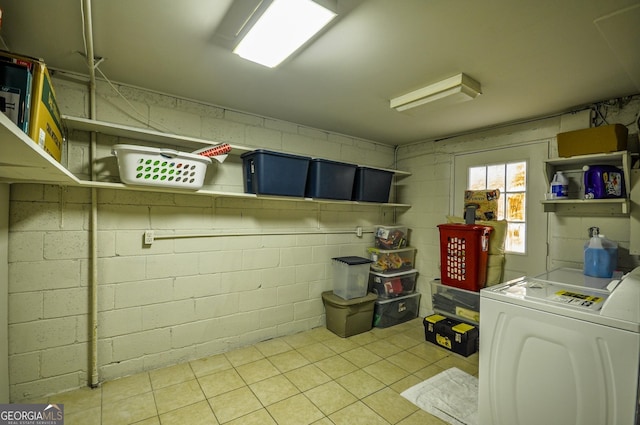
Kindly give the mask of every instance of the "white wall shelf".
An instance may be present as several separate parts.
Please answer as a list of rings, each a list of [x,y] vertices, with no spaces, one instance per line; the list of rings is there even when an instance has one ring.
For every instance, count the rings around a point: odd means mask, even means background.
[[[7,182],[32,182],[51,183],[65,185],[77,185],[80,181],[70,172],[42,149],[10,120],[10,119],[0,112],[0,180]]]
[[[217,144],[217,142],[187,136],[165,133],[149,129],[136,127],[72,116],[63,115],[62,120],[69,129],[92,132],[143,141],[163,144],[180,145],[193,144],[205,146]],[[244,153],[253,150],[253,148],[237,145],[231,145],[233,153],[238,154]]]
[[[566,158],[555,158],[545,161],[545,172],[547,180],[550,183],[556,171],[562,171],[569,180],[569,199],[553,199],[541,201],[545,212],[551,212],[563,214],[580,216],[585,215],[628,215],[630,211],[630,202],[629,198],[631,182],[630,175],[631,155],[627,150],[618,152],[575,156]],[[582,166],[587,165],[614,165],[623,171],[626,192],[624,198],[594,199],[584,199],[583,194],[584,190],[582,180],[583,173]]]
[[[359,205],[383,207],[411,208],[411,204],[391,203],[381,203],[363,202],[339,200],[322,199],[282,196],[260,195],[247,193],[200,190],[194,191],[160,187],[154,186],[141,186],[127,185],[120,183],[80,181],[76,186],[91,188],[137,191],[150,192],[188,194],[213,197],[253,199],[272,200],[294,202],[309,202],[329,204]]]
[[[175,145],[194,144],[206,146],[221,143],[197,138],[166,133],[148,129],[129,126],[84,118],[65,115],[62,118],[67,127],[71,129],[99,133],[149,142]],[[231,144],[232,149],[231,154],[240,154],[257,149],[257,148]],[[399,176],[406,176],[412,174],[404,171],[378,167],[373,167],[367,165],[367,167],[391,172]]]
[[[552,212],[569,214],[574,215],[625,215],[629,214],[630,208],[630,203],[628,199],[573,199],[551,200],[542,201],[545,212]]]
[[[116,183],[81,180],[59,163],[42,149],[4,115],[0,113],[0,182],[13,183],[39,183],[81,187],[155,192],[193,194],[214,197],[275,200],[332,204],[361,205],[379,207],[410,208],[410,204],[390,203],[375,203],[276,196],[267,196],[243,193],[202,190],[195,191],[171,189],[152,186],[134,186]],[[84,131],[91,131],[139,140],[176,145],[187,142],[192,144],[211,145],[210,141],[176,135],[170,135],[150,130],[107,123],[80,118],[63,117],[68,127]],[[232,145],[233,153],[252,151],[252,148]],[[388,170],[403,175],[409,175],[410,173]]]

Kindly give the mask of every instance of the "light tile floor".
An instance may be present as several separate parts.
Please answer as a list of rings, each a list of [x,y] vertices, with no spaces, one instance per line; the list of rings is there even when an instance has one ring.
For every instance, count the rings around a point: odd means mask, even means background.
[[[445,424],[440,420],[421,410],[400,395],[402,391],[444,370],[455,366],[477,377],[478,353],[466,358],[449,352],[426,341],[422,321],[418,319],[388,328],[375,328],[368,332],[342,339],[323,327],[289,336],[277,338],[222,354],[106,382],[97,389],[86,388],[48,397],[49,403],[65,403],[65,425],[173,425],[241,425],[263,424],[278,425],[374,425],[378,424],[421,425]]]

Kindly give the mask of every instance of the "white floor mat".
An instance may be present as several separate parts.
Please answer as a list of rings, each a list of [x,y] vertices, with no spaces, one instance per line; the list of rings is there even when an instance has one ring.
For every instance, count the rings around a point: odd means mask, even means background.
[[[433,415],[453,425],[478,425],[477,415],[478,403],[478,383],[477,378],[464,372],[457,368],[451,368],[431,378],[404,391],[401,395],[419,407]]]

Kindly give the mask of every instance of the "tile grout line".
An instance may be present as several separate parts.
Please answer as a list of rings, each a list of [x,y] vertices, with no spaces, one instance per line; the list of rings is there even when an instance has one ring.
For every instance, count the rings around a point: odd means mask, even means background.
[[[173,382],[169,375],[158,375],[163,377],[159,382],[172,382],[171,384],[155,389],[150,371],[143,372],[152,394],[156,415],[146,419],[156,418],[161,424],[159,401],[155,392],[171,385],[177,385],[195,379],[213,417],[221,423],[206,393],[201,379],[212,374],[231,369],[240,378],[243,385],[258,401],[261,408],[240,416],[231,420],[232,421],[264,409],[271,419],[278,423],[268,407],[300,394],[322,414],[322,418],[330,421],[329,416],[360,402],[384,421],[389,422],[385,417],[364,401],[383,391],[390,391],[400,396],[400,391],[393,388],[399,388],[398,383],[409,378],[406,384],[410,384],[411,380],[422,381],[429,373],[425,369],[435,367],[443,370],[461,362],[472,370],[477,368],[477,358],[462,357],[438,348],[432,354],[417,347],[426,343],[418,329],[419,325],[397,327],[393,332],[386,329],[376,329],[368,336],[357,335],[353,339],[337,337],[324,328],[316,328],[306,335],[304,332],[290,336],[277,337],[263,342],[281,340],[282,345],[275,344],[271,346],[258,343],[237,349],[254,349],[259,355],[249,361],[243,360],[239,357],[230,356],[230,352],[213,355],[208,357],[221,355],[229,365],[229,369],[217,370],[217,363],[212,363],[213,369],[200,368],[202,375],[198,376],[194,362],[200,359],[185,362],[191,377],[183,382],[187,374],[178,375],[180,382]],[[307,394],[312,390],[328,383],[334,383],[347,393],[354,397],[354,401],[327,415]],[[258,392],[250,386],[277,376],[284,378],[296,389],[297,393],[267,405],[258,397]],[[358,371],[384,384],[380,388],[360,397],[345,386],[346,380],[341,383],[340,379]],[[317,384],[305,390],[295,384],[287,373],[312,365],[329,378],[327,382]],[[265,359],[278,374],[264,378],[258,373],[259,380],[250,384],[247,379],[252,379],[247,368],[244,372],[245,376],[239,373],[243,366]],[[403,378],[381,381],[373,369],[368,367],[383,361],[402,371]],[[349,372],[329,375],[317,364],[333,357],[338,358],[355,368]],[[295,355],[306,362],[289,370],[282,359],[275,363],[275,357],[287,353],[295,353],[291,361],[297,361]],[[109,418],[104,417],[106,397],[108,393],[104,391],[104,385],[96,389],[101,393],[96,398],[99,402],[99,423],[103,423]],[[402,366],[403,357],[396,357],[395,362],[388,359],[403,353],[410,354],[404,357],[408,362],[414,359],[423,361],[424,365],[414,364],[408,368]],[[392,354],[383,354],[378,351],[384,347],[370,345],[382,342],[396,348],[391,350]],[[314,351],[303,349],[317,344],[319,354],[313,355]],[[162,414],[195,405],[200,401],[175,408]],[[400,422],[413,415],[414,411],[395,421]],[[380,359],[369,362],[368,354],[374,355]],[[360,353],[347,354],[355,350],[365,350]],[[216,395],[228,394],[228,390]],[[168,367],[179,366],[179,363]],[[49,400],[56,395],[48,396]],[[279,363],[284,369],[278,368]]]
[[[191,370],[194,375],[196,381],[204,397],[204,399],[207,403],[207,405],[213,416],[216,420],[216,422],[220,423],[215,413],[215,412],[208,399],[200,381],[199,377],[194,369],[192,363],[191,365],[191,361],[188,362],[188,363]],[[159,415],[159,421],[161,425],[162,425],[162,421]]]

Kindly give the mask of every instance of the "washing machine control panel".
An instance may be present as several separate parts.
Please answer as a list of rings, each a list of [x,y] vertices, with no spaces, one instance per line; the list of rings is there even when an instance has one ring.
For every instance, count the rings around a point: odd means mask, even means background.
[[[560,290],[546,297],[551,301],[572,306],[574,307],[597,311],[601,308],[605,299],[604,297],[585,294],[578,292],[564,290]]]

